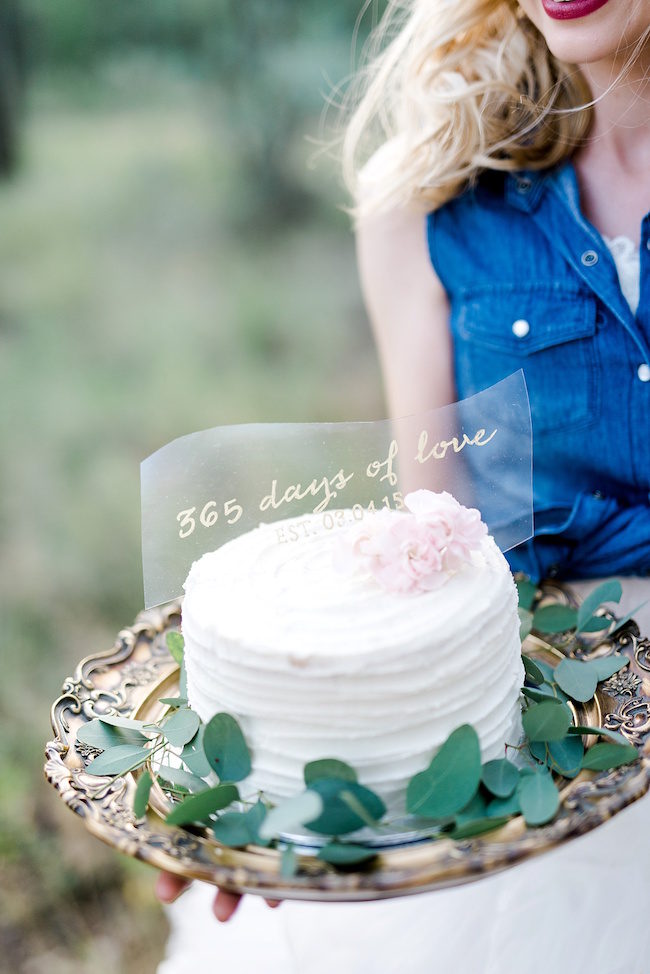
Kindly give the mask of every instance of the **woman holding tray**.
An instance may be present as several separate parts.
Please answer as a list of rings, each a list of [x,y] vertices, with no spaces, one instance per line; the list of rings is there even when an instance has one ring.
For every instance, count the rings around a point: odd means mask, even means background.
[[[533,426],[535,537],[507,553],[511,566],[537,581],[548,576],[572,580],[581,596],[603,577],[620,576],[624,586],[619,615],[632,610],[643,631],[650,633],[650,15],[649,0],[393,0],[375,35],[375,54],[359,77],[343,147],[344,172],[353,194],[361,284],[381,359],[391,415],[404,417],[462,399],[523,367],[530,397]],[[641,974],[650,967],[649,801],[646,797],[591,834],[506,873],[454,890],[363,904],[286,903],[273,912],[257,897],[246,897],[227,927],[209,927],[205,907],[215,891],[197,885],[171,910],[170,955],[159,971],[197,970],[197,962],[238,964],[241,970],[399,974],[452,970],[458,974],[537,974],[562,967],[578,974]],[[220,890],[212,906],[219,920],[231,918],[240,898]],[[168,903],[185,888],[181,880],[162,874],[157,887],[159,898]]]

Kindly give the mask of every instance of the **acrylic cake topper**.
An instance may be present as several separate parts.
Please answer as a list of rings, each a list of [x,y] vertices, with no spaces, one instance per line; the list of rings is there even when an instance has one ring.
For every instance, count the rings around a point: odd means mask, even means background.
[[[141,463],[142,537],[144,600],[146,608],[177,598],[194,559],[262,523],[314,513],[319,515],[322,530],[332,530],[360,520],[383,508],[401,508],[405,494],[420,488],[451,493],[463,506],[477,508],[499,547],[504,552],[533,536],[531,413],[524,376],[521,369],[492,386],[461,401],[414,416],[370,422],[294,424],[252,424],[217,427],[177,438]],[[297,520],[289,533],[278,528],[278,543],[289,543],[300,535],[301,525]]]

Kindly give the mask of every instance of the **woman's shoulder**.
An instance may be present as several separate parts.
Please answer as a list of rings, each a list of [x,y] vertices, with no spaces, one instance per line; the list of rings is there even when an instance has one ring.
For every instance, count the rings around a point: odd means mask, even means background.
[[[428,248],[427,215],[426,209],[412,205],[396,205],[365,213],[358,217],[354,228],[357,258],[362,287],[382,295],[385,300],[394,291],[404,294],[424,294],[442,299],[444,292],[432,265]]]

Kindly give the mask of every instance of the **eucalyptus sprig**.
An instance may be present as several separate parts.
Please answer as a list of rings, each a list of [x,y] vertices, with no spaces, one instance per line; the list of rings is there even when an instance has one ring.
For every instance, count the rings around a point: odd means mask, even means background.
[[[535,606],[540,594],[538,587],[527,578],[519,577],[515,580],[517,586],[521,626],[520,633],[522,640],[533,630],[543,634],[587,633],[602,632],[606,638],[619,630],[648,600],[643,602],[621,620],[614,622],[601,612],[607,602],[619,603],[622,596],[622,586],[618,579],[607,579],[591,591],[584,599],[578,608],[558,603],[553,603]]]
[[[242,798],[239,785],[251,774],[253,760],[240,725],[234,716],[221,711],[204,724],[188,705],[185,687],[183,638],[177,631],[167,634],[167,647],[181,669],[179,697],[160,698],[167,711],[152,724],[116,715],[102,715],[79,727],[77,741],[98,753],[85,769],[94,776],[117,776],[140,770],[133,805],[135,820],[144,817],[155,782],[175,800],[166,820],[171,825],[209,830],[221,844],[238,848],[253,843],[281,849],[281,875],[291,876],[299,869],[299,859],[286,837],[304,828],[328,838],[317,857],[336,868],[370,866],[378,851],[354,837],[364,828],[378,834],[392,827],[382,797],[358,781],[357,770],[337,757],[324,757],[305,764],[303,790],[274,804],[262,793]],[[411,777],[406,790],[406,816],[399,819],[401,828],[410,824],[424,836],[465,840],[501,827],[518,814],[529,826],[544,825],[556,815],[560,804],[559,785],[583,771],[615,768],[638,759],[637,750],[618,733],[602,728],[573,725],[569,700],[584,703],[592,698],[599,683],[629,664],[626,657],[617,655],[580,660],[565,658],[554,668],[544,661],[521,654],[526,677],[521,696],[524,742],[505,746],[520,753],[518,764],[506,757],[482,763],[477,733],[469,723],[454,730],[436,751],[428,766]],[[599,612],[603,602],[620,600],[620,583],[606,582],[596,588],[577,609],[560,605],[536,606],[538,588],[526,579],[517,579],[523,632],[596,632],[612,625]],[[598,736],[605,739],[585,748],[583,739]]]

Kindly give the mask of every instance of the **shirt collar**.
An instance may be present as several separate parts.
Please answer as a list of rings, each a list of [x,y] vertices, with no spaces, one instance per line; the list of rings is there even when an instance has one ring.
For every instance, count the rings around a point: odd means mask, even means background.
[[[579,193],[574,169],[570,160],[566,160],[563,164],[544,170],[537,170],[525,169],[507,174],[505,192],[506,201],[511,205],[524,212],[532,212],[537,209],[547,186],[551,182],[556,182],[569,200],[572,206],[579,210]]]

